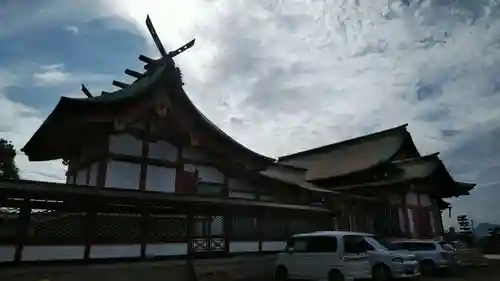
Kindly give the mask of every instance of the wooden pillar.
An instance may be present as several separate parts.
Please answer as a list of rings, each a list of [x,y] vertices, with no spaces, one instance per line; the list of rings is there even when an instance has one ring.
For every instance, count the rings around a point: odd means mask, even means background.
[[[233,223],[233,218],[229,210],[226,210],[223,217],[224,237],[224,253],[227,257],[230,253],[230,243],[232,239],[232,232],[233,226],[232,221]]]
[[[16,243],[16,247],[14,259],[15,262],[20,262],[22,259],[22,253],[27,236],[28,233],[31,214],[31,203],[29,198],[25,198],[21,206],[19,216],[17,220],[17,228]]]
[[[411,232],[409,216],[407,199],[406,198],[406,193],[403,193],[402,195],[402,199],[403,199],[402,203],[404,222],[405,232],[404,230],[404,235],[411,237],[412,233]]]
[[[140,235],[141,249],[140,256],[141,254],[141,259],[146,259],[146,250],[148,238],[148,233],[147,233],[149,222],[150,224],[150,215],[147,208],[144,206],[140,206],[140,211],[141,215],[140,222]]]
[[[230,197],[229,196],[229,180],[226,174],[224,172],[223,185],[222,196],[226,198]]]
[[[142,137],[140,138],[142,146],[141,147],[141,156],[142,154],[141,161],[140,174],[138,186],[139,191],[145,191],[146,189],[147,167],[147,160],[149,156],[149,147],[150,139],[149,135],[151,130],[150,129],[151,125],[150,118],[148,118],[146,124],[146,137]]]
[[[194,235],[194,212],[190,209],[188,209],[186,216],[186,232],[187,252],[186,258],[187,260],[189,265],[191,265],[194,257],[194,251],[193,246],[192,239]]]
[[[106,136],[106,137],[102,139],[102,143],[100,142],[102,146],[102,154],[101,158],[98,163],[98,172],[96,182],[96,186],[100,188],[101,188],[105,187],[107,168],[108,158],[109,152],[109,148],[110,136]]]
[[[94,204],[87,204],[87,209],[86,207],[87,212],[85,217],[84,228],[85,243],[84,254],[84,258],[85,262],[90,260],[90,256],[91,246],[92,246],[95,234],[95,228],[97,217],[97,212]]]
[[[257,230],[258,250],[258,252],[262,252],[262,248],[263,232],[263,213],[259,210],[258,212],[257,210],[256,220],[257,226],[256,224]]]

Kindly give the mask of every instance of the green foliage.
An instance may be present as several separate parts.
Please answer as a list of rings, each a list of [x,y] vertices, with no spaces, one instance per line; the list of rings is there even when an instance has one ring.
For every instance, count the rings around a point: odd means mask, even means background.
[[[19,171],[15,163],[15,159],[16,153],[15,149],[11,142],[1,138],[0,141],[0,179],[19,179]]]

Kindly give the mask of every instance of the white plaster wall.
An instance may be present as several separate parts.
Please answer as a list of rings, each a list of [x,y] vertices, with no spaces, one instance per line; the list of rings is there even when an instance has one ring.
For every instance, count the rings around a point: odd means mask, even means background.
[[[262,251],[284,251],[286,246],[286,241],[263,241],[262,244]]]
[[[249,242],[230,242],[229,244],[230,250],[230,252],[234,253],[235,252],[257,252],[259,247],[258,246],[258,242],[256,241],[253,241]]]
[[[89,183],[89,186],[96,186],[97,184],[98,171],[99,163],[97,162],[95,162],[90,165]]]
[[[175,183],[176,169],[172,168],[150,165],[147,166],[146,181],[146,190],[152,191],[167,192],[171,193],[175,192]]]
[[[136,163],[131,163],[116,161],[108,161],[107,165],[106,176],[105,187],[116,188],[134,189],[138,189],[139,184],[140,172],[140,164]]]
[[[409,229],[410,233],[415,233],[415,227],[413,219],[412,209],[408,209]]]
[[[426,194],[420,194],[420,204],[424,207],[429,207],[431,206],[431,202],[430,197]]]
[[[85,246],[81,245],[67,246],[58,246],[51,245],[49,246],[24,246],[22,253],[22,261],[42,261],[46,260],[77,259],[83,259]]]
[[[209,158],[199,149],[198,149],[191,147],[183,147],[182,154],[182,155],[184,159],[199,160],[209,160]]]
[[[248,199],[257,199],[257,197],[255,193],[238,192],[236,191],[229,190],[229,197],[233,198]]]
[[[133,136],[129,134],[121,134],[119,135],[111,135],[109,142],[109,151],[113,153],[121,154],[125,154],[135,156],[142,156],[142,141]]]
[[[90,251],[90,258],[104,258],[125,257],[140,257],[140,253],[141,245],[139,244],[135,244],[133,245],[95,245],[91,246]]]
[[[418,205],[418,198],[416,194],[412,192],[408,192],[410,193],[406,193],[405,196],[407,205],[416,206]]]
[[[436,230],[437,226],[436,228],[436,223],[434,213],[433,211],[429,211],[430,219],[430,223],[432,232],[434,235],[437,231]]]
[[[198,177],[200,181],[214,183],[223,183],[224,181],[224,174],[222,173],[216,168],[212,166],[196,166],[196,170],[198,171]]]
[[[14,246],[0,246],[0,262],[7,262],[12,261],[14,260],[16,247]]]
[[[398,213],[399,225],[401,232],[405,233],[406,232],[405,227],[404,212],[403,208],[398,208]]]
[[[356,230],[356,225],[355,216],[351,214],[348,216],[349,226],[349,230],[353,231]]]
[[[78,171],[75,183],[79,185],[87,185],[87,175],[88,168],[84,168]]]
[[[332,220],[332,226],[333,230],[337,230],[338,228],[338,224],[337,217],[334,217]]]
[[[175,146],[165,141],[161,141],[151,142],[149,144],[149,151],[148,158],[152,158],[156,159],[172,161],[173,162],[177,160],[177,156],[178,150]]]
[[[182,255],[186,255],[188,250],[188,244],[186,243],[164,243],[160,244],[147,244],[146,247],[146,256],[152,257],[157,256],[169,256]]]

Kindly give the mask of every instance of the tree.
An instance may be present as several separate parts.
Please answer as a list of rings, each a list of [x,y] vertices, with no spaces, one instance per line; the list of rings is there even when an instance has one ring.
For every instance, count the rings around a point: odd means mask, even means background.
[[[11,142],[1,138],[0,141],[0,179],[19,179],[19,171],[15,163],[15,159],[16,153],[15,149]]]

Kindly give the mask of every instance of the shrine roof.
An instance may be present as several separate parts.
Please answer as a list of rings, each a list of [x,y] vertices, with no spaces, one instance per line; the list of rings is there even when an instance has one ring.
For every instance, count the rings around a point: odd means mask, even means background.
[[[379,181],[353,185],[339,186],[333,187],[332,190],[343,191],[353,191],[362,188],[377,187],[393,185],[404,183],[409,183],[415,180],[424,180],[432,177],[436,179],[440,178],[443,185],[439,187],[439,190],[434,190],[430,191],[440,195],[444,197],[448,197],[464,195],[468,195],[475,185],[476,184],[455,181],[449,173],[443,163],[438,157],[438,153],[436,153],[425,156],[397,161],[392,161],[391,163],[395,168],[396,173],[387,176],[387,179]]]
[[[274,159],[261,155],[245,147],[223,131],[206,117],[192,102],[181,85],[172,84],[172,69],[163,64],[155,69],[145,72],[144,76],[125,88],[97,96],[93,96],[85,98],[77,98],[61,97],[57,105],[22,149],[31,161],[43,161],[63,158],[73,146],[84,136],[89,134],[92,130],[106,125],[106,122],[96,122],[92,124],[84,120],[84,116],[103,113],[112,113],[131,108],[142,102],[155,99],[165,94],[172,104],[171,106],[182,110],[193,119],[193,130],[202,130],[202,134],[209,134],[219,141],[240,151],[256,161],[266,165],[275,161]],[[168,91],[156,90],[163,85],[162,84],[172,88]]]
[[[306,169],[306,180],[317,180],[341,176],[368,169],[389,161],[401,148],[407,139],[413,142],[409,133],[406,128],[406,124],[397,127],[332,144],[300,152],[279,157],[277,162],[281,164]]]

